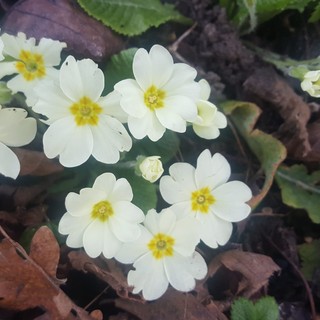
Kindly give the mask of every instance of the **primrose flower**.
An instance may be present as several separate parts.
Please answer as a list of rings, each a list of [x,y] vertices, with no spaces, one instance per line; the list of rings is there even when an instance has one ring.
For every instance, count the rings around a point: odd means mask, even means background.
[[[34,139],[37,130],[36,121],[34,118],[26,118],[28,113],[24,109],[14,108],[4,108],[3,110],[1,106],[0,107],[0,174],[16,179],[19,173],[20,169],[20,164],[18,159],[14,152],[7,147],[18,147],[26,145],[30,143]]]
[[[320,70],[315,70],[317,71],[310,71],[304,74],[304,78],[302,82],[301,83],[301,89],[307,92],[312,96],[317,98],[320,97]]]
[[[152,183],[156,181],[160,178],[164,171],[161,160],[160,161],[160,156],[151,156],[143,159],[139,166],[139,169],[144,179],[147,180]]]
[[[199,97],[200,88],[198,83],[194,81],[197,73],[195,69],[183,63],[174,63],[171,55],[165,48],[159,45],[154,45],[151,49],[149,53],[144,49],[138,49],[134,57],[133,64],[133,71],[135,80],[131,79],[122,80],[115,85],[115,90],[121,93],[122,97],[120,101],[121,106],[128,115],[128,122],[129,130],[135,138],[141,139],[147,136],[153,141],[159,140],[163,135],[166,129],[178,132],[186,132],[186,121],[194,121],[196,117],[197,113],[196,101]]]
[[[1,36],[4,46],[3,51],[4,55],[10,57],[10,61],[4,61],[0,63],[0,78],[1,78],[7,75],[18,74],[6,83],[13,93],[22,92],[26,95],[28,105],[33,105],[36,101],[36,97],[33,92],[34,87],[41,81],[45,79],[57,77],[58,70],[53,67],[60,65],[60,58],[61,50],[66,47],[65,43],[59,41],[55,41],[51,39],[42,38],[37,45],[35,38],[31,38],[27,39],[25,33],[19,32],[17,36],[10,35],[5,33]]]
[[[195,252],[195,248],[199,241],[199,237],[192,218],[186,218],[178,220],[175,214],[167,208],[159,214],[153,209],[148,211],[144,222],[144,226],[141,226],[141,236],[136,240],[131,243],[124,243],[114,258],[123,263],[134,263],[133,266],[136,270],[129,271],[127,280],[129,285],[134,287],[133,294],[142,291],[143,297],[147,300],[155,300],[164,294],[168,287],[169,283],[177,290],[185,292],[192,291],[195,287],[195,279],[203,279],[207,272],[207,266],[204,260],[198,252]]]
[[[67,211],[60,220],[59,225],[59,231],[61,234],[68,235],[66,243],[69,247],[78,248],[83,246],[87,254],[93,258],[97,257],[102,253],[107,258],[112,258],[119,249],[122,243],[135,240],[140,236],[141,232],[139,224],[144,220],[144,214],[138,207],[131,203],[133,196],[131,187],[127,180],[123,178],[116,180],[115,176],[111,173],[104,173],[96,178],[92,188],[85,188],[80,190],[80,194],[72,192],[67,195],[65,203]]]
[[[165,201],[172,205],[170,208],[180,217],[191,216],[198,223],[199,229],[199,234],[202,241],[210,247],[215,248],[219,245],[224,245],[230,238],[232,231],[232,222],[237,222],[247,217],[250,212],[250,206],[245,203],[252,197],[251,191],[245,183],[238,181],[227,182],[230,176],[230,166],[227,161],[221,154],[217,153],[212,156],[210,152],[207,148],[198,156],[196,168],[187,163],[174,163],[169,169],[170,176],[163,176],[160,181],[160,192]]]
[[[117,114],[117,109],[121,108],[119,104],[119,93],[113,92],[105,97],[101,97],[104,86],[104,74],[90,58],[77,61],[70,55],[61,67],[59,75],[59,82],[43,82],[34,89],[39,98],[32,110],[49,118],[46,122],[50,125],[43,137],[44,152],[49,159],[58,156],[60,163],[66,167],[74,167],[83,164],[92,155],[98,161],[109,164],[118,162],[120,156],[119,152],[131,150],[132,141],[125,128],[120,121],[113,116]]]
[[[197,118],[193,122],[193,129],[196,134],[200,137],[206,139],[213,139],[217,138],[220,134],[219,129],[225,128],[227,125],[227,121],[225,115],[219,111],[218,111],[216,106],[208,100],[210,95],[211,89],[209,84],[204,78],[198,82],[201,88],[200,94],[200,98],[197,102],[198,114]]]

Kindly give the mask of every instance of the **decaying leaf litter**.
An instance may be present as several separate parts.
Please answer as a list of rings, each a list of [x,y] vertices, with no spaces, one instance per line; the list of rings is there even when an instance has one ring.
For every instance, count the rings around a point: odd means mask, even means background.
[[[315,43],[319,36],[318,24],[308,25],[305,16],[297,11],[286,11],[259,26],[254,33],[243,35],[231,24],[224,10],[208,1],[177,1],[177,9],[192,21],[194,26],[168,23],[133,38],[117,35],[87,14],[73,1],[39,1],[28,0],[10,4],[2,2],[2,31],[14,34],[20,31],[37,38],[48,37],[67,42],[69,48],[77,58],[90,57],[108,68],[109,58],[124,48],[135,47],[148,47],[157,42],[169,47],[176,60],[191,64],[212,85],[212,99],[228,117],[229,124],[219,141],[204,141],[191,134],[181,137],[179,152],[174,151],[176,160],[195,161],[195,154],[206,148],[227,155],[233,169],[233,178],[247,182],[255,196],[249,201],[253,210],[248,220],[238,223],[228,244],[215,250],[199,246],[210,268],[207,277],[197,283],[195,290],[186,294],[169,289],[161,299],[151,303],[145,302],[141,296],[133,295],[126,281],[127,267],[113,260],[89,258],[82,250],[74,250],[65,246],[65,240],[57,231],[57,223],[64,211],[64,200],[67,190],[77,191],[86,182],[86,172],[80,175],[71,170],[67,173],[59,163],[44,156],[40,140],[36,139],[28,148],[14,149],[21,163],[20,177],[15,181],[0,177],[0,214],[2,241],[0,247],[2,261],[0,267],[0,314],[3,319],[221,319],[230,319],[232,305],[239,297],[257,301],[265,296],[275,297],[281,319],[315,319],[319,311],[319,262],[318,255],[320,229],[318,204],[319,194],[319,152],[318,144],[319,122],[319,106],[316,99],[310,98],[288,77],[262,58],[248,43],[300,60],[316,57],[320,53]],[[268,34],[276,25],[279,31],[276,36]],[[56,187],[54,182],[61,178],[65,186]],[[123,170],[124,177],[131,176]],[[149,187],[144,185],[141,192]]]

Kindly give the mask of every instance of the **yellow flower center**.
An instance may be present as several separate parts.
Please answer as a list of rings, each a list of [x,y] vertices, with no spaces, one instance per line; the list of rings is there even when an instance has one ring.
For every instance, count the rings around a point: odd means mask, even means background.
[[[144,96],[144,102],[147,107],[152,111],[156,109],[161,108],[164,106],[164,102],[163,101],[165,97],[165,91],[158,89],[153,85],[152,85],[145,91]]]
[[[37,78],[41,78],[45,76],[46,75],[46,71],[44,63],[44,60],[42,55],[37,53],[33,53],[29,51],[23,50],[21,50],[19,56],[20,61],[17,61],[15,65],[19,73],[28,81],[32,81]]]
[[[70,108],[72,115],[74,115],[75,121],[78,126],[91,125],[97,125],[99,121],[99,116],[102,112],[102,108],[96,103],[95,103],[89,98],[85,96],[78,101],[78,102],[73,104]]]
[[[114,213],[112,206],[108,201],[100,201],[94,205],[91,214],[91,218],[94,219],[98,219],[102,222],[104,222],[108,220]]]
[[[152,254],[156,259],[160,259],[166,256],[173,256],[173,246],[175,242],[174,238],[170,236],[161,233],[157,233],[153,238],[148,244],[148,248],[152,253]]]
[[[212,194],[211,195],[209,187],[205,187],[203,188],[192,192],[191,196],[191,200],[192,210],[195,211],[200,211],[201,213],[205,213],[205,214],[209,212],[209,207],[216,201]]]

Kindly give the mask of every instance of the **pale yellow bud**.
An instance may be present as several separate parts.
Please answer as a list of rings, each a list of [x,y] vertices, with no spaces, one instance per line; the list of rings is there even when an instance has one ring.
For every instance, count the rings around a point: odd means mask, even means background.
[[[160,156],[149,156],[151,157],[146,157],[141,163],[139,166],[140,172],[141,170],[142,177],[152,183],[159,179],[163,173],[163,168],[162,163],[160,159]]]

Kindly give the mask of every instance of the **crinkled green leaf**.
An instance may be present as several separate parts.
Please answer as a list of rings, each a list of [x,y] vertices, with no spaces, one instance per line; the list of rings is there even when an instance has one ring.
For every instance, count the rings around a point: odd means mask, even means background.
[[[315,22],[319,21],[320,19],[320,2],[319,2],[312,13],[312,14],[309,19],[308,22],[314,23]]]
[[[308,174],[307,170],[304,165],[294,165],[290,167],[282,166],[278,169],[276,176],[276,180],[281,190],[282,199],[285,204],[292,207],[306,210],[311,220],[316,223],[320,223],[320,189],[319,185],[320,179],[320,170],[312,173]]]
[[[315,240],[310,243],[305,243],[301,245],[298,246],[298,250],[301,258],[302,260],[302,266],[301,270],[306,278],[306,279],[310,281],[316,268],[320,268],[320,240]]]
[[[261,111],[259,107],[252,103],[236,101],[230,101],[225,103],[221,106],[225,114],[230,116],[231,119],[242,136],[246,141],[251,150],[260,162],[260,163],[265,175],[265,180],[262,188],[259,194],[253,197],[249,203],[253,207],[259,204],[261,200],[265,197],[273,182],[276,171],[281,162],[286,158],[286,149],[281,142],[269,134],[263,132],[263,131],[254,128],[257,121],[261,113]]]
[[[282,12],[289,9],[294,10],[298,10],[299,12],[303,12],[307,5],[314,0],[257,0],[255,9],[257,18],[258,25],[268,20]],[[230,6],[230,2],[235,2],[237,5],[237,10],[232,12],[232,16],[229,15],[229,18],[236,24],[238,28],[241,28],[244,24],[249,18],[249,12],[244,4],[243,0],[232,0],[228,2],[228,6]]]
[[[164,23],[172,20],[189,24],[190,20],[184,17],[174,9],[174,6],[169,4],[163,4],[158,0],[78,0],[78,2],[87,13],[119,33],[129,36],[139,35],[151,27],[157,27]]]
[[[124,79],[130,78],[134,78],[132,67],[133,59],[136,52],[138,48],[132,48],[121,51],[117,54],[112,56],[108,62],[105,69],[105,81],[106,91],[108,92],[112,91],[115,84],[120,81]]]
[[[277,303],[273,297],[264,297],[257,301],[255,304],[249,300],[244,298],[240,298],[233,303],[231,309],[231,320],[279,320],[279,312]]]

